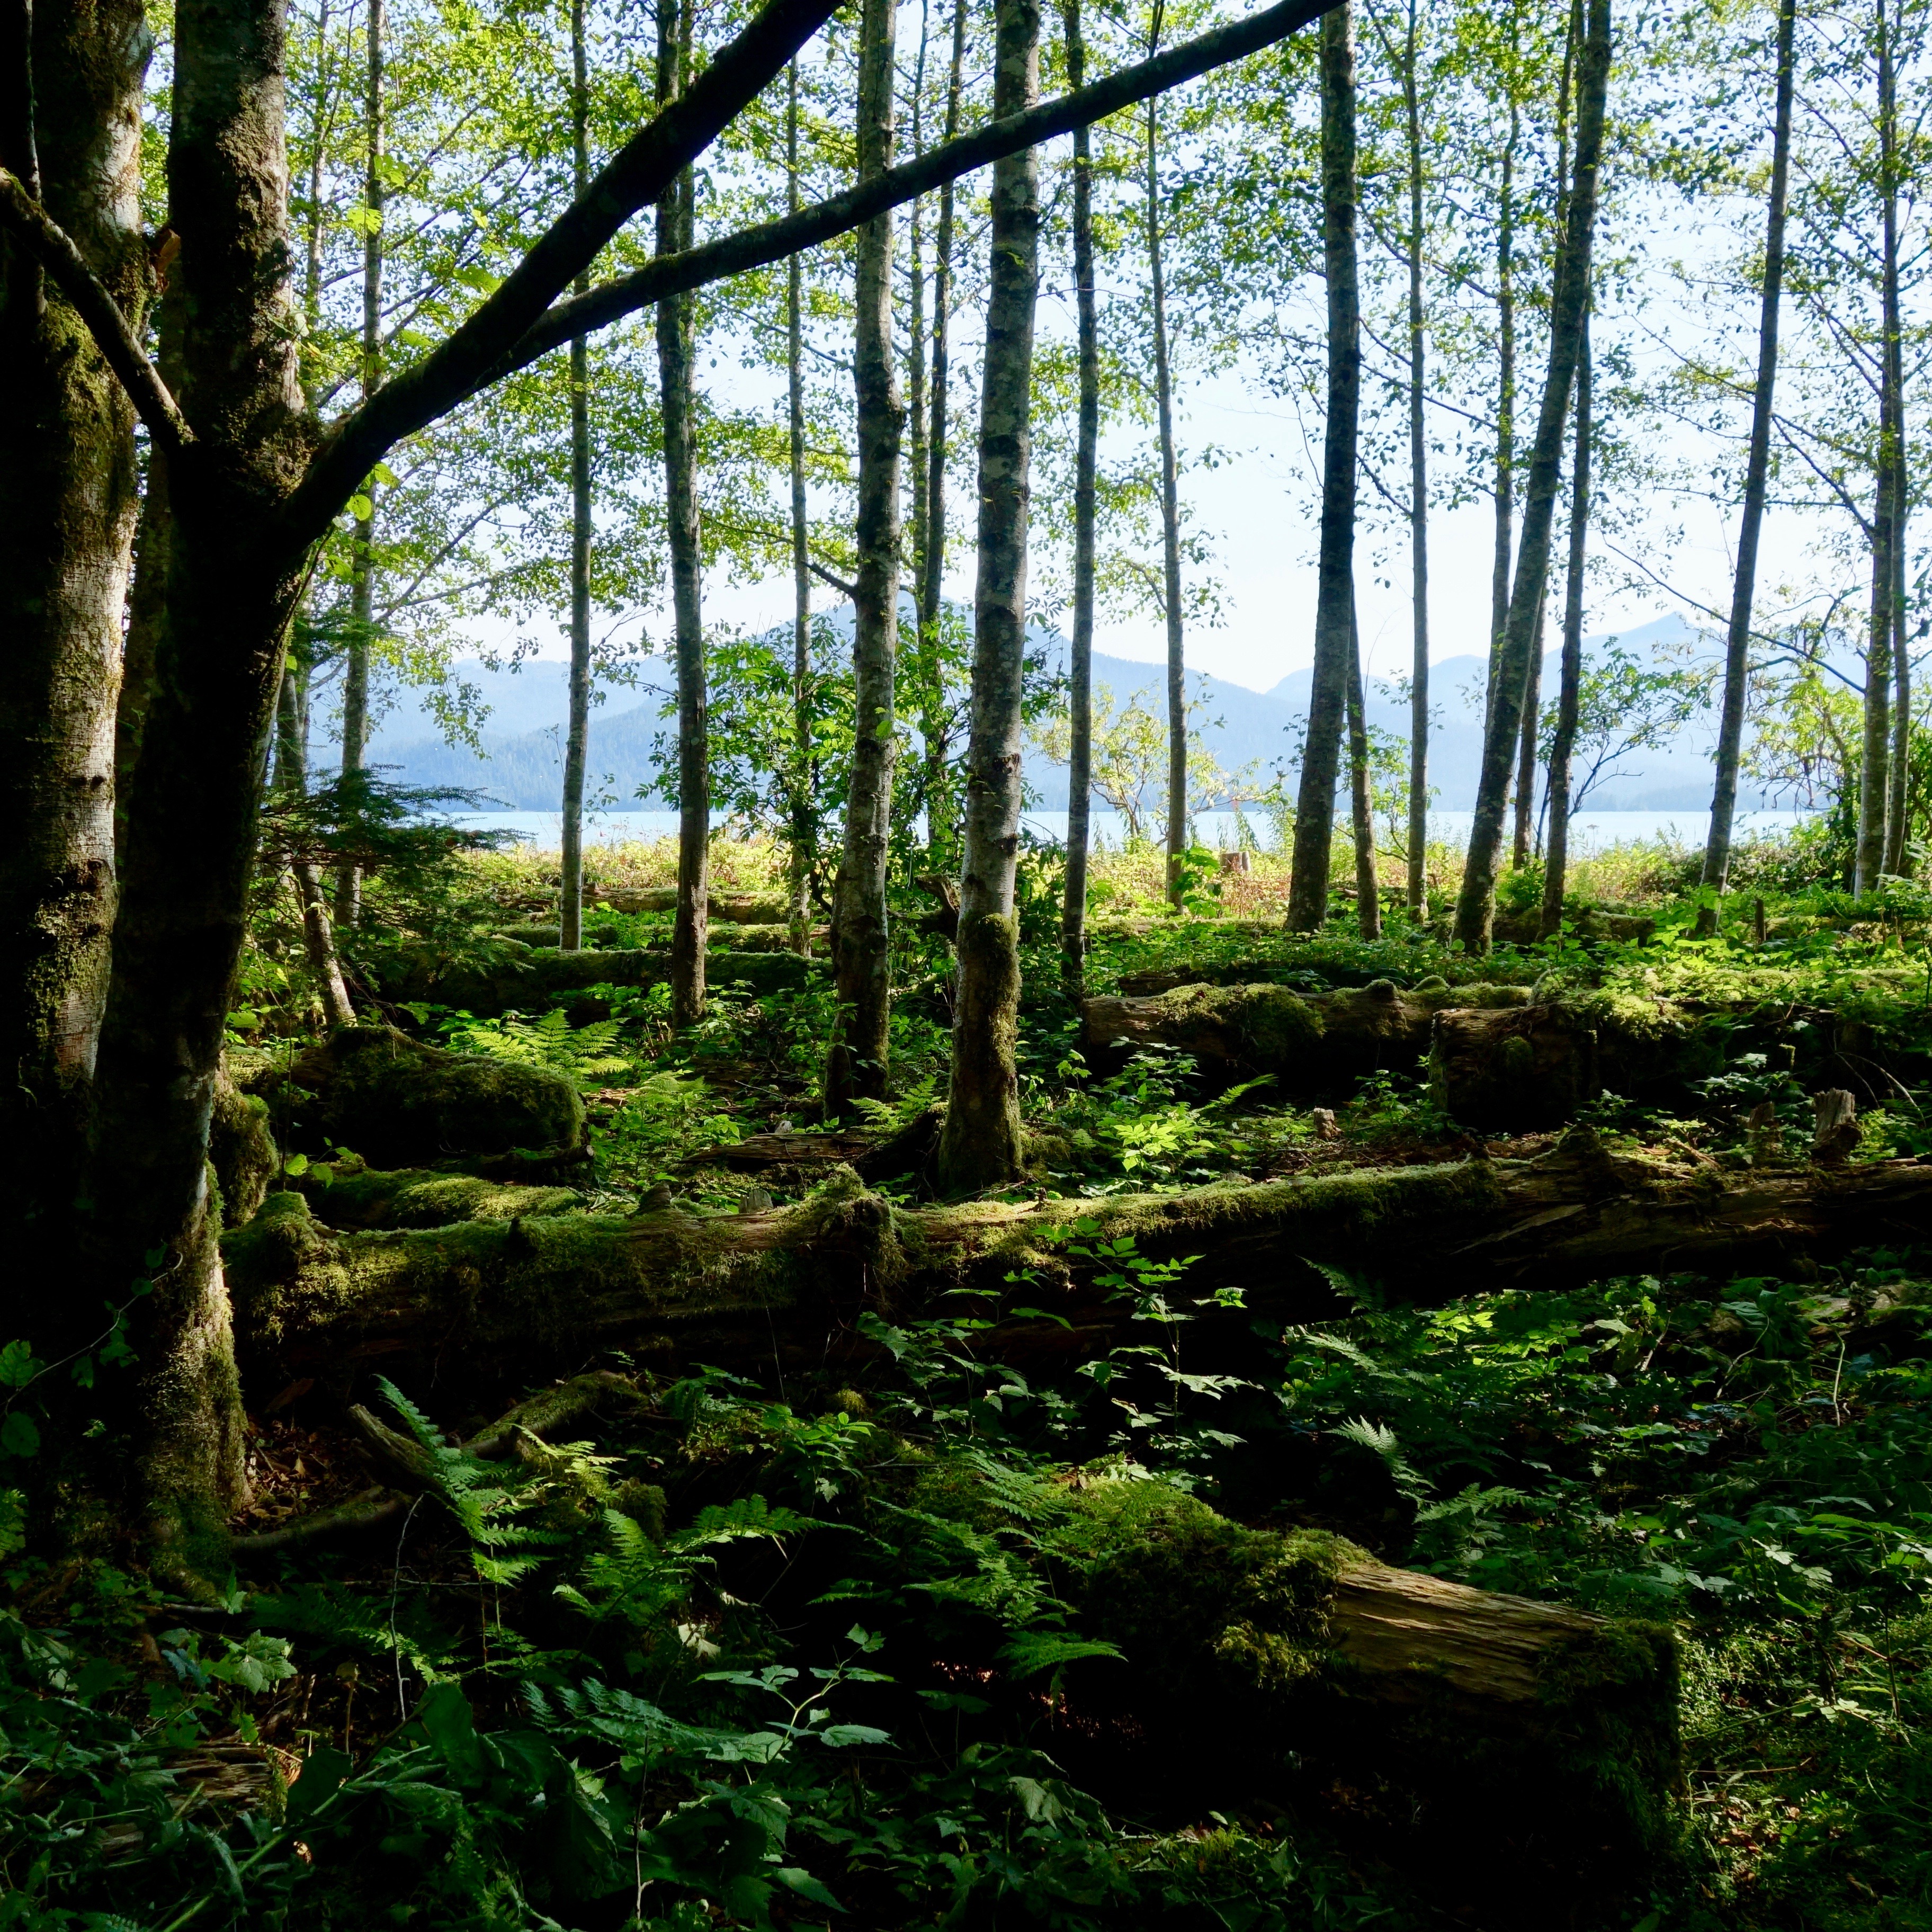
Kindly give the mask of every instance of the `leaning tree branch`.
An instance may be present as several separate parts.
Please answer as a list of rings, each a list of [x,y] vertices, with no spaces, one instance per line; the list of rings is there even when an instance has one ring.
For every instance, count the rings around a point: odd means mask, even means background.
[[[542,314],[494,366],[478,370],[465,395],[474,393],[567,343],[575,334],[593,332],[656,302],[776,262],[851,231],[879,215],[1000,159],[1095,122],[1280,42],[1328,12],[1338,0],[1279,0],[1279,4],[1028,111],[999,120],[796,213],[674,255],[658,256],[638,270],[560,302]],[[464,398],[453,395],[439,406],[449,408]]]
[[[15,174],[0,166],[0,224],[19,239],[78,313],[102,355],[118,379],[157,445],[171,454],[194,440],[192,430],[114,296],[94,274],[71,238],[48,215]]]
[[[320,536],[379,459],[397,442],[443,415],[502,370],[519,365],[504,359],[530,328],[636,213],[658,200],[682,170],[755,99],[836,10],[838,0],[772,0],[681,97],[667,106],[623,146],[474,314],[421,363],[395,377],[334,426],[281,513],[290,540],[304,547]]]

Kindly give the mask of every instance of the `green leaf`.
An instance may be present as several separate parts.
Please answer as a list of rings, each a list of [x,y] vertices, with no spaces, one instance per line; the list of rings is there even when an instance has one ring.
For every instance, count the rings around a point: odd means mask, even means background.
[[[0,1348],[0,1386],[17,1388],[26,1386],[38,1372],[39,1366],[34,1360],[29,1343],[17,1339]]]
[[[812,1903],[831,1910],[842,1912],[844,1910],[822,1882],[801,1868],[778,1868],[773,1874],[778,1881],[796,1895]]]
[[[38,1427],[25,1412],[16,1409],[8,1413],[0,1426],[0,1454],[26,1459],[36,1455],[41,1444]]]
[[[298,1153],[289,1156],[284,1163],[284,1172],[290,1178],[299,1177],[308,1172],[310,1162],[306,1155]]]
[[[1010,1675],[1018,1680],[1078,1660],[1090,1658],[1123,1658],[1118,1648],[1103,1642],[1076,1638],[1062,1633],[1048,1631],[1024,1631],[1014,1636],[996,1654]]]

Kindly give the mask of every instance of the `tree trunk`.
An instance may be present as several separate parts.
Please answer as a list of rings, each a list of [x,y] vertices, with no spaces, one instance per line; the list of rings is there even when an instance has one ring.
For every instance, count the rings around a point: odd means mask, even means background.
[[[1899,157],[1894,47],[1882,31],[1883,11],[1880,3],[1880,157],[1884,199],[1882,270],[1882,360],[1881,380],[1889,406],[1891,433],[1885,447],[1891,488],[1891,554],[1893,579],[1889,602],[1892,637],[1893,699],[1883,871],[1900,875],[1906,869],[1910,744],[1910,676],[1906,604],[1908,428],[1905,413],[1900,286]]]
[[[1738,532],[1718,740],[1714,752],[1715,783],[1701,884],[1712,897],[1697,916],[1700,936],[1714,937],[1718,929],[1720,898],[1727,884],[1748,681],[1749,651],[1759,546],[1767,494],[1784,268],[1795,70],[1793,48],[1797,0],[1780,0],[1776,43],[1777,67],[1772,167],[1767,208],[1765,264],[1761,292],[1757,365],[1742,519]]]
[[[1403,70],[1404,106],[1408,170],[1409,231],[1407,238],[1410,368],[1408,415],[1411,467],[1410,513],[1413,616],[1406,901],[1411,919],[1420,922],[1426,914],[1427,756],[1430,731],[1429,699],[1428,520],[1429,480],[1425,414],[1426,314],[1423,295],[1424,150],[1420,122],[1417,0],[1409,0]]]
[[[940,633],[940,606],[946,541],[946,472],[949,432],[949,340],[956,218],[954,184],[950,181],[940,188],[934,242],[930,418],[926,444],[924,551],[920,554],[916,596],[922,666],[922,735],[928,848],[935,868],[946,870],[953,860],[954,832],[947,773],[950,734]],[[967,0],[956,0],[944,132],[947,142],[957,137],[961,112],[968,16]]]
[[[592,535],[586,338],[579,334],[571,340],[568,362],[572,500],[568,709],[562,785],[559,943],[564,951],[581,946],[583,813],[591,688],[590,562]],[[571,0],[574,194],[581,196],[589,177],[587,74],[584,0]],[[587,274],[576,279],[575,291],[582,295],[590,286]]]
[[[1086,908],[1091,804],[1091,665],[1094,622],[1100,371],[1092,212],[1093,171],[1090,130],[1083,125],[1074,133],[1072,238],[1076,285],[1079,392],[1074,499],[1074,542],[1070,665],[1069,811],[1062,926],[1063,975],[1075,998],[1084,990]],[[1084,48],[1078,0],[1065,0],[1064,19],[1069,86],[1084,85]]]
[[[1882,396],[1880,423],[1880,457],[1872,519],[1872,586],[1868,641],[1867,645],[1854,892],[1860,896],[1874,890],[1882,871],[1886,843],[1892,724],[1890,696],[1894,674],[1894,598],[1897,576],[1894,530],[1894,494],[1888,457],[1882,452],[1894,433],[1888,396]]]
[[[824,1078],[827,1112],[844,1113],[856,1098],[882,1099],[886,1091],[890,986],[886,894],[894,758],[895,686],[898,619],[901,443],[904,416],[892,346],[892,216],[878,216],[860,231],[856,268],[856,328],[854,362],[859,450],[854,655],[855,735],[832,938],[838,1012]],[[896,0],[865,0],[862,20],[858,110],[858,176],[863,182],[893,165]]]
[[[386,193],[383,164],[386,133],[382,91],[386,0],[368,0],[366,88],[364,106],[366,142],[361,388],[365,403],[381,384],[382,278],[386,242],[381,226]],[[342,692],[341,771],[345,780],[365,776],[369,724],[370,650],[374,632],[376,482],[373,477],[364,480],[361,501],[366,506],[356,518],[352,540],[350,623],[346,640]],[[359,868],[345,865],[338,872],[334,917],[337,926],[352,926],[359,918],[362,878]]]
[[[1352,6],[1343,3],[1324,16],[1322,24],[1323,227],[1327,295],[1327,393],[1313,673],[1295,818],[1292,879],[1287,924],[1290,931],[1313,932],[1325,919],[1335,790],[1346,695],[1354,601],[1353,572],[1360,368],[1356,234],[1354,61]]]
[[[169,273],[182,299],[180,406],[208,436],[167,459],[172,520],[166,599],[143,750],[134,773],[110,995],[96,1083],[94,1216],[87,1243],[88,1274],[121,1305],[130,1282],[152,1282],[152,1292],[128,1301],[128,1338],[139,1360],[119,1439],[130,1502],[163,1538],[223,1512],[244,1492],[242,1418],[206,1164],[220,1051],[252,876],[262,755],[304,558],[275,518],[310,451],[291,312],[282,106],[283,18],[270,0],[216,0],[176,16],[169,221],[181,244]]]
[[[116,724],[122,638],[138,502],[133,410],[83,322],[22,250],[0,237],[0,793],[9,830],[0,860],[0,1016],[7,1076],[0,1088],[0,1196],[16,1238],[46,1217],[64,1227],[75,1180],[107,985],[116,892]],[[9,8],[0,62],[0,161],[44,202],[131,316],[141,316],[152,287],[139,208],[141,84],[152,44],[139,6],[113,0],[98,8],[46,0],[36,9]],[[10,1330],[50,1340],[42,1306],[28,1300],[6,1317]],[[22,1297],[40,1283],[34,1265],[16,1251],[10,1274]]]
[[[1517,745],[1528,662],[1543,604],[1554,505],[1590,286],[1591,250],[1610,52],[1610,0],[1589,0],[1588,30],[1580,66],[1575,169],[1552,301],[1550,363],[1532,460],[1504,647],[1493,684],[1496,700],[1485,740],[1476,806],[1457,911],[1457,936],[1472,952],[1488,950],[1510,775]]]
[[[1000,1323],[980,1346],[999,1360],[1078,1360],[1101,1354],[1132,1317],[1062,1244],[1073,1212],[1098,1224],[1092,1246],[1130,1236],[1150,1259],[1198,1256],[1190,1280],[1248,1291],[1245,1311],[1203,1312],[1189,1344],[1200,1360],[1240,1362],[1251,1347],[1252,1320],[1318,1322],[1341,1310],[1322,1262],[1426,1305],[1520,1285],[1557,1290],[1615,1274],[1780,1266],[1873,1241],[1910,1242],[1932,1228],[1932,1170],[1910,1160],[1767,1169],[1726,1179],[1708,1168],[1616,1154],[1579,1127],[1540,1159],[1355,1171],[1166,1195],[902,1208],[846,1176],[796,1207],[700,1217],[671,1205],[622,1216],[503,1212],[469,1196],[451,1226],[357,1234],[324,1228],[298,1195],[270,1195],[261,1214],[224,1241],[250,1377],[282,1376],[357,1360],[433,1358],[442,1374],[510,1370],[526,1382],[538,1365],[620,1347],[660,1365],[838,1360],[871,1352],[854,1319],[866,1307],[902,1319],[959,1286],[998,1287],[1028,1269],[1027,1300],[1046,1312]]]
[[[788,386],[791,538],[794,584],[793,659],[793,764],[790,810],[790,881],[792,944],[800,955],[810,955],[811,884],[818,855],[812,746],[809,536],[805,472],[806,432],[802,364],[803,256],[795,252],[787,262]],[[796,60],[788,68],[786,134],[788,212],[796,214],[800,206],[798,71]]]
[[[1549,829],[1540,926],[1542,937],[1552,938],[1561,931],[1567,880],[1568,830],[1570,814],[1571,762],[1579,722],[1586,563],[1588,523],[1592,376],[1588,314],[1586,311],[1578,361],[1574,460],[1558,702],[1549,769],[1548,793]]]
[[[1522,870],[1530,863],[1535,854],[1533,834],[1541,694],[1540,679],[1544,652],[1544,610],[1540,606],[1526,673],[1518,752],[1512,861],[1512,869]]]
[[[357,1016],[342,974],[327,902],[318,868],[311,859],[298,856],[291,860],[290,870],[302,920],[304,950],[329,1025],[353,1025]],[[292,646],[286,656],[278,697],[276,785],[285,800],[298,800],[307,790],[308,728],[308,663]]]
[[[1514,168],[1520,124],[1520,110],[1513,98],[1510,108],[1509,136],[1504,150],[1499,195],[1497,268],[1498,343],[1496,445],[1493,491],[1494,535],[1492,553],[1491,628],[1486,697],[1486,719],[1493,713],[1498,674],[1510,600],[1514,504],[1514,418],[1516,386],[1515,305],[1514,285]]]
[[[1374,940],[1381,936],[1380,888],[1377,866],[1370,766],[1358,623],[1352,613],[1347,700],[1347,724],[1350,748],[1352,813],[1355,862],[1358,930],[1364,940]]]
[[[701,1018],[705,1010],[710,828],[708,699],[703,628],[700,515],[698,497],[693,374],[694,298],[686,294],[658,303],[656,330],[662,394],[666,487],[666,533],[673,593],[678,713],[679,898],[673,938],[672,1004],[674,1025],[687,1028]],[[658,0],[658,96],[661,103],[678,99],[688,85],[692,48],[692,0]],[[660,201],[656,214],[658,254],[673,254],[692,245],[695,182],[688,166]]]
[[[1168,903],[1178,909],[1182,894],[1184,856],[1188,847],[1187,707],[1186,694],[1177,460],[1173,423],[1172,375],[1161,241],[1158,155],[1158,96],[1148,102],[1145,161],[1147,237],[1150,263],[1162,543],[1162,606],[1166,629],[1168,746],[1166,887]],[[1156,40],[1150,39],[1149,56],[1157,50]]]
[[[1040,215],[1036,153],[1030,148],[996,164],[992,187],[989,277],[979,454],[978,566],[975,604],[976,632],[958,954],[959,966],[947,1112],[938,1157],[942,1184],[957,1194],[1006,1184],[1020,1173],[1022,1150],[1016,1053],[1019,986],[1018,935],[1015,894],[1022,789],[1021,732],[1030,461],[1030,386]],[[1036,101],[1040,16],[1037,0],[996,0],[995,118],[1023,112]]]

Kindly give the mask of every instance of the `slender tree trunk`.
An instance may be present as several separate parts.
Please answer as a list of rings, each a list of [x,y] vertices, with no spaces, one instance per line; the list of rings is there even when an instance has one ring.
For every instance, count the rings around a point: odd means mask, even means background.
[[[995,164],[992,186],[989,276],[979,453],[978,574],[964,860],[957,945],[959,967],[948,1106],[939,1149],[940,1177],[948,1190],[964,1194],[1011,1182],[1021,1171],[1022,1148],[1016,1053],[1020,973],[1015,890],[1022,788],[1021,728],[1030,461],[1030,386],[1040,215],[1036,153],[1029,149]],[[996,0],[995,117],[1023,112],[1036,101],[1040,15],[1036,0]]]
[[[382,284],[385,241],[381,226],[386,193],[383,167],[385,130],[382,92],[386,0],[368,0],[364,113],[366,142],[361,387],[364,401],[374,393],[381,381]],[[376,482],[370,478],[363,484],[364,509],[356,519],[352,557],[350,624],[345,652],[342,697],[341,772],[345,780],[365,776],[369,724],[370,649],[374,631]],[[362,879],[359,868],[345,865],[337,873],[334,921],[338,926],[352,926],[359,917]]]
[[[955,186],[950,182],[940,189],[934,247],[930,421],[926,441],[924,548],[920,556],[916,589],[922,666],[922,734],[928,846],[935,866],[944,871],[952,861],[955,842],[947,772],[950,734],[940,638],[941,595],[946,542],[946,475],[949,429],[949,341],[955,226]],[[968,16],[967,0],[956,0],[944,139],[949,142],[957,137],[961,112]]]
[[[1567,881],[1568,829],[1570,814],[1571,764],[1579,724],[1585,579],[1589,506],[1592,368],[1587,311],[1579,352],[1575,411],[1575,440],[1558,708],[1549,768],[1547,847],[1540,928],[1543,938],[1552,937],[1560,931]]]
[[[1072,248],[1076,286],[1079,390],[1074,504],[1074,544],[1070,670],[1069,815],[1062,926],[1063,973],[1068,986],[1076,998],[1084,990],[1084,926],[1090,828],[1091,774],[1091,664],[1094,620],[1099,390],[1099,350],[1092,221],[1093,172],[1090,129],[1082,126],[1073,134]],[[1085,63],[1079,0],[1065,0],[1065,32],[1069,86],[1084,85]]]
[[[927,552],[926,441],[929,421],[927,387],[928,344],[926,320],[925,198],[916,197],[908,209],[908,289],[907,425],[909,446],[902,471],[908,554],[911,560],[914,628],[916,632],[918,592]],[[915,155],[924,152],[924,84],[931,31],[931,0],[921,0],[920,34],[910,93],[910,152]],[[910,658],[916,676],[922,674],[922,638],[916,637]]]
[[[1409,220],[1407,242],[1410,372],[1408,392],[1411,485],[1412,596],[1413,614],[1406,899],[1411,919],[1419,922],[1426,916],[1430,669],[1428,538],[1429,480],[1425,414],[1426,314],[1423,291],[1424,152],[1419,105],[1417,0],[1409,0],[1403,73],[1405,120],[1408,146]]]
[[[1510,110],[1509,136],[1504,150],[1499,196],[1497,268],[1498,340],[1496,444],[1493,490],[1494,534],[1492,557],[1491,627],[1486,715],[1494,711],[1497,673],[1510,594],[1514,479],[1514,420],[1516,388],[1515,300],[1514,286],[1514,169],[1520,124],[1520,111],[1513,100]]]
[[[1359,933],[1364,939],[1373,940],[1381,936],[1381,914],[1368,738],[1358,624],[1352,615],[1347,700],[1347,724],[1350,748],[1352,816],[1354,852]]]
[[[1158,157],[1158,96],[1147,103],[1146,216],[1152,307],[1154,362],[1158,428],[1162,544],[1162,601],[1166,635],[1168,755],[1166,887],[1169,904],[1178,908],[1181,898],[1184,856],[1188,846],[1187,708],[1186,694],[1177,460],[1173,424],[1172,374],[1161,242]]]
[[[357,1016],[342,973],[328,904],[319,868],[312,859],[298,854],[290,860],[290,872],[302,916],[305,953],[328,1022],[332,1026],[354,1025]],[[309,718],[308,667],[305,658],[291,649],[285,660],[278,698],[275,787],[285,800],[299,800],[307,790]]]
[[[1854,892],[1862,896],[1875,889],[1882,870],[1886,845],[1892,727],[1890,697],[1894,674],[1894,600],[1897,573],[1894,536],[1893,491],[1888,458],[1881,455],[1872,519],[1872,593],[1866,664]],[[1880,440],[1882,448],[1892,432],[1888,399],[1881,398]]]
[[[904,415],[892,348],[892,217],[880,216],[859,231],[855,364],[859,460],[854,638],[855,738],[832,938],[838,1015],[825,1076],[827,1112],[842,1113],[859,1097],[883,1098],[887,1088],[890,988],[886,889],[892,780],[900,496],[899,466]],[[896,0],[865,0],[862,22],[858,114],[860,178],[868,179],[893,164]]]
[[[1496,701],[1486,734],[1477,800],[1457,913],[1457,935],[1470,952],[1488,950],[1509,783],[1517,745],[1528,666],[1544,600],[1554,506],[1589,292],[1591,251],[1610,52],[1610,0],[1589,0],[1588,28],[1580,64],[1575,168],[1552,292],[1549,367],[1532,453],[1504,646],[1492,684]]]
[[[1544,617],[1540,606],[1535,636],[1526,670],[1518,753],[1511,869],[1522,870],[1534,855],[1533,838],[1541,694],[1540,682],[1544,644]]]
[[[572,490],[570,652],[568,716],[562,787],[560,904],[560,949],[568,952],[580,949],[582,933],[583,817],[591,690],[590,563],[592,535],[586,338],[573,338],[569,347],[570,437]],[[587,76],[584,0],[571,0],[574,193],[582,195],[589,177]],[[575,291],[583,294],[590,286],[588,274],[576,278]]]
[[[45,1228],[50,1268],[70,1232],[64,1204],[71,1201],[108,981],[116,895],[116,731],[122,636],[139,500],[133,410],[82,320],[28,259],[0,241],[0,795],[8,829],[0,864],[0,1192],[13,1247],[0,1323],[50,1355],[47,1288],[62,1274],[42,1272],[36,1228]],[[0,30],[0,161],[44,205],[130,316],[143,313],[152,286],[139,206],[142,81],[152,44],[139,4],[118,0],[94,8],[46,0],[30,11],[16,1]]]
[[[1900,164],[1894,48],[1881,34],[1880,158],[1884,199],[1882,267],[1882,381],[1888,402],[1891,428],[1885,444],[1891,490],[1890,527],[1892,582],[1890,599],[1894,688],[1883,871],[1896,876],[1906,871],[1910,746],[1910,682],[1906,601],[1906,526],[1908,496],[1900,304],[1898,202]]]
[[[1717,746],[1713,803],[1700,884],[1712,896],[1699,910],[1697,930],[1702,937],[1715,935],[1730,860],[1748,681],[1748,658],[1759,548],[1767,493],[1784,269],[1795,70],[1793,50],[1797,0],[1780,0],[1778,16],[1772,170],[1767,210],[1765,265],[1761,290],[1758,357],[1742,514],[1738,535]]]
[[[788,383],[791,531],[794,599],[793,632],[793,764],[790,817],[791,942],[795,951],[809,955],[811,919],[810,884],[816,856],[816,824],[813,778],[811,670],[811,578],[805,470],[806,436],[802,353],[802,255],[794,253],[787,261]],[[800,206],[798,70],[796,61],[788,69],[787,122],[788,212],[795,214]]]
[[[703,632],[700,539],[694,435],[693,297],[685,294],[658,303],[656,329],[662,397],[667,501],[666,527],[673,596],[679,736],[679,896],[672,944],[673,1024],[688,1028],[701,1018],[705,1010],[710,826],[708,700]],[[658,0],[658,92],[661,102],[676,99],[688,84],[692,51],[692,0]],[[668,254],[691,245],[694,223],[694,178],[687,167],[658,205],[657,252]]]
[[[1336,783],[1346,692],[1353,597],[1353,565],[1360,364],[1356,255],[1354,67],[1352,7],[1345,3],[1323,16],[1321,29],[1324,239],[1327,286],[1328,378],[1313,676],[1297,806],[1288,927],[1292,931],[1313,931],[1325,918]]]

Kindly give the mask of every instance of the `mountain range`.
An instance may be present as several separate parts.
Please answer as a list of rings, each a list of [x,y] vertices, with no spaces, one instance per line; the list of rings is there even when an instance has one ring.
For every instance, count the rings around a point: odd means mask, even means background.
[[[483,707],[479,752],[443,737],[424,693],[406,686],[394,692],[370,745],[370,761],[398,782],[477,790],[507,809],[555,811],[560,793],[568,667],[556,660],[532,659],[500,670],[476,660],[457,663],[453,676],[473,688]],[[1224,769],[1257,768],[1264,782],[1294,760],[1306,712],[1312,672],[1303,668],[1261,692],[1208,674],[1190,673],[1190,689],[1202,696],[1202,736]],[[668,727],[662,712],[670,668],[651,660],[636,684],[602,686],[592,716],[589,763],[591,788],[621,809],[652,782],[653,742]],[[1430,773],[1438,810],[1466,811],[1473,805],[1480,754],[1484,659],[1469,654],[1432,665]],[[1588,796],[1595,810],[1706,810],[1709,801],[1712,715],[1705,713],[1663,748],[1626,756]],[[1131,695],[1159,717],[1165,707],[1164,666],[1096,653],[1092,675],[1120,706]],[[1586,642],[1586,650],[1616,641],[1638,656],[1692,636],[1681,618],[1671,616]],[[1042,810],[1066,809],[1066,773],[1030,746],[1026,777]],[[1407,698],[1376,680],[1366,692],[1370,722],[1399,737],[1408,735]],[[1040,631],[1033,641],[1049,672],[1064,671],[1068,646],[1057,633]],[[1559,667],[1556,652],[1545,657],[1543,689],[1553,694]],[[1747,794],[1739,801],[1746,809],[1773,802]]]

